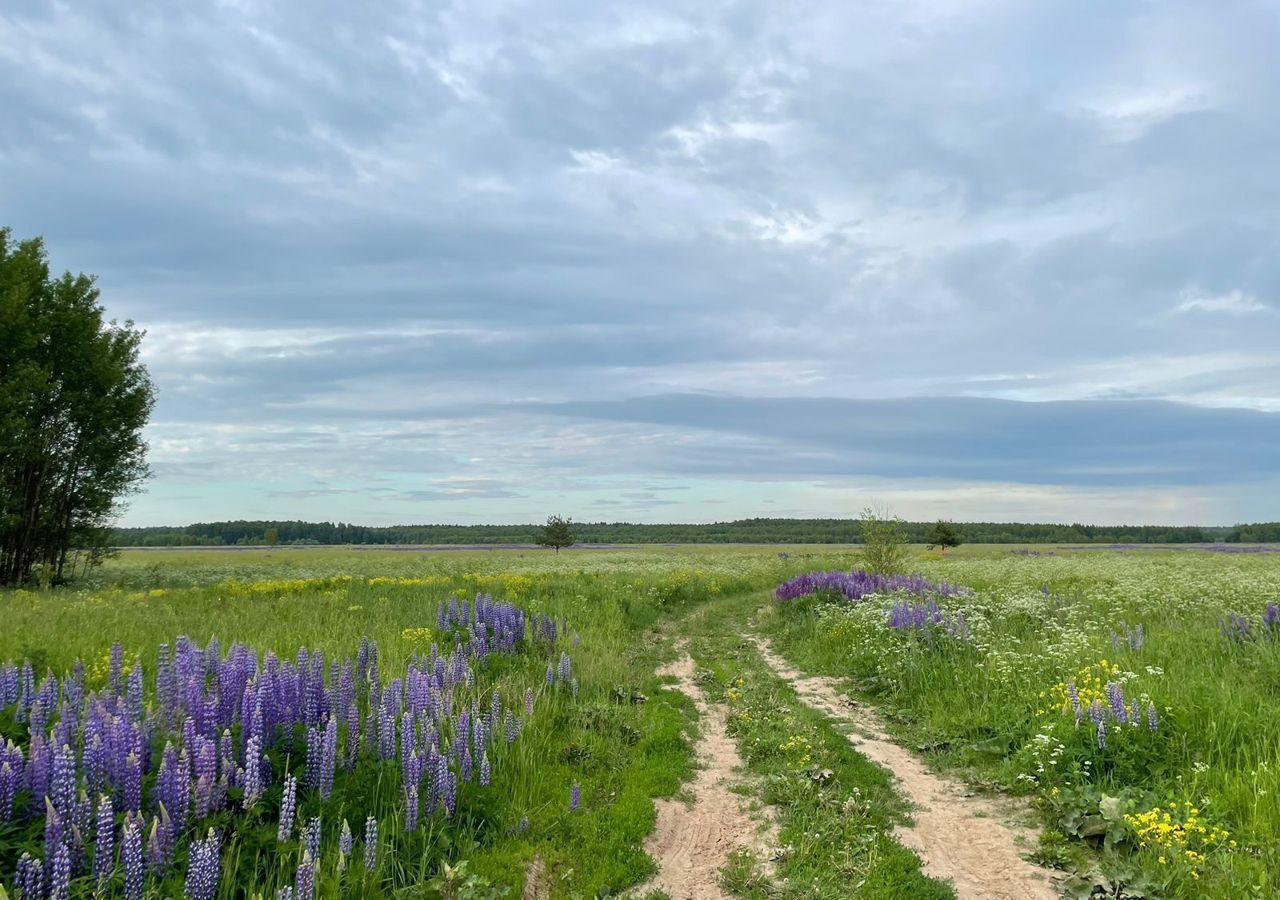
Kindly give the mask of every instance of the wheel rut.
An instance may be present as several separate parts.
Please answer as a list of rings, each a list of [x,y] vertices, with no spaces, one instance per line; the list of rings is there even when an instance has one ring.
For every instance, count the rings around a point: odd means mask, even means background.
[[[1008,811],[995,802],[973,796],[963,784],[931,773],[919,758],[890,739],[883,722],[875,710],[841,695],[834,678],[806,677],[775,652],[759,635],[748,635],[766,663],[779,678],[789,682],[804,703],[834,720],[853,726],[859,733],[849,734],[849,741],[866,757],[890,770],[903,794],[914,806],[914,825],[896,828],[897,839],[921,858],[926,875],[951,882],[960,900],[1056,900],[1061,895],[1052,882],[1060,874],[1025,861],[1019,844],[1035,837],[1034,831],[1005,823]]]
[[[727,710],[723,704],[710,704],[695,679],[696,667],[688,654],[658,670],[659,674],[673,676],[679,681],[674,687],[691,699],[698,711],[700,735],[694,752],[701,767],[688,786],[691,804],[678,799],[656,799],[657,819],[654,831],[646,841],[645,850],[658,863],[659,873],[635,892],[640,897],[651,891],[662,890],[673,900],[729,900],[719,883],[720,873],[736,850],[745,849],[759,857],[777,831],[771,821],[751,815],[745,798],[731,789],[741,779],[742,759],[727,732]]]

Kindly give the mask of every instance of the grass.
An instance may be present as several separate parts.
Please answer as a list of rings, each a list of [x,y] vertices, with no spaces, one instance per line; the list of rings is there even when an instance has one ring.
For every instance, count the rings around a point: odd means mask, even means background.
[[[459,815],[403,833],[398,767],[363,763],[324,806],[304,792],[300,816],[324,813],[319,896],[437,896],[446,864],[467,863],[471,897],[497,896],[492,886],[518,887],[531,860],[541,856],[552,897],[609,897],[641,883],[653,869],[642,844],[655,819],[651,798],[676,794],[691,770],[692,706],[676,692],[659,690],[654,670],[682,634],[706,675],[704,690],[730,705],[733,731],[788,846],[765,872],[743,857],[732,862],[724,877],[737,896],[849,897],[947,896],[891,837],[892,825],[906,815],[883,774],[766,670],[753,649],[739,639],[749,615],[766,606],[756,625],[798,667],[848,679],[862,697],[876,703],[900,740],[977,784],[1032,797],[1047,827],[1038,859],[1095,875],[1075,883],[1081,897],[1105,877],[1115,895],[1254,898],[1276,895],[1280,869],[1280,640],[1230,641],[1219,632],[1219,618],[1233,611],[1258,619],[1265,602],[1280,600],[1280,557],[1176,551],[1082,551],[1023,557],[1000,547],[962,548],[945,556],[913,550],[909,568],[974,590],[941,603],[945,613],[965,615],[970,641],[888,629],[885,597],[855,605],[812,599],[778,605],[766,599],[775,584],[803,571],[854,567],[857,554],[840,547],[648,547],[611,550],[406,552],[385,548],[127,552],[83,582],[57,590],[0,592],[0,660],[22,660],[62,673],[82,659],[89,683],[102,683],[113,640],[154,673],[157,647],[185,634],[201,644],[213,637],[292,659],[301,645],[340,660],[367,634],[378,643],[384,676],[394,677],[430,642],[438,600],[484,592],[569,622],[582,647],[571,650],[580,693],[546,692],[521,738],[496,762],[492,790],[464,787]],[[291,879],[300,850],[275,841],[276,786],[253,816],[216,819],[224,834],[220,897],[269,896]],[[1085,668],[1159,710],[1159,730],[1116,728],[1102,750],[1089,722],[1079,728],[1061,702],[1066,682],[1086,680]],[[334,845],[342,818],[358,833],[368,811],[382,819],[381,862],[373,874],[354,864],[339,873]],[[530,652],[491,662],[477,687],[514,698],[543,682],[546,656]],[[39,828],[0,823],[0,883],[9,883],[18,854],[43,849]],[[1142,831],[1143,815],[1177,802],[1166,831]],[[1142,623],[1143,645],[1113,644],[1112,632]],[[25,726],[0,712],[0,738],[26,739]],[[582,808],[569,814],[567,793],[574,781],[582,785]],[[159,886],[163,896],[181,894],[181,870]],[[302,764],[296,755],[273,760],[278,776]],[[88,879],[79,879],[72,896],[90,896]]]

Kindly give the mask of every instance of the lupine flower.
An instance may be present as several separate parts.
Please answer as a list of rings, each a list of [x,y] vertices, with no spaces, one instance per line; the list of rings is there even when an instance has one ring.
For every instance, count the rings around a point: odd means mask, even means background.
[[[296,807],[297,780],[295,776],[291,774],[286,777],[282,797],[281,808],[277,834],[278,842],[284,843],[291,838]]]
[[[263,785],[260,767],[261,761],[261,749],[260,740],[256,734],[249,738],[246,750],[243,785],[244,789],[243,805],[246,810],[250,809],[262,793]]]
[[[283,886],[277,892],[277,900],[294,900],[294,888],[291,886]]]
[[[559,679],[563,682],[567,682],[571,676],[571,662],[570,657],[566,653],[562,651],[559,662],[558,675]]]
[[[68,900],[70,893],[71,863],[70,847],[64,842],[55,852],[52,859],[52,867],[50,875],[49,900]]]
[[[460,774],[461,780],[465,783],[470,783],[473,772],[473,761],[469,746],[463,750],[463,754],[460,763]]]
[[[95,882],[101,886],[109,879],[114,868],[114,819],[112,802],[109,796],[103,794],[99,798],[95,823],[94,843],[93,872]]]
[[[15,880],[15,889],[20,900],[30,900],[30,898],[42,898],[44,894],[44,876],[41,858],[32,858],[28,852],[24,852],[18,862]]]
[[[141,900],[143,895],[144,877],[144,865],[142,835],[140,821],[132,813],[126,815],[123,831],[121,855],[124,871],[124,900]]]
[[[855,602],[870,594],[900,591],[919,595],[930,594],[941,596],[953,596],[964,593],[966,589],[943,582],[933,583],[919,575],[903,576],[883,576],[859,570],[846,573],[837,571],[813,572],[794,577],[777,588],[775,594],[777,600],[786,601],[813,594],[833,593]]]
[[[1125,703],[1123,689],[1123,684],[1112,682],[1107,684],[1105,690],[1112,714],[1120,724],[1126,724],[1128,720],[1128,712]]]
[[[295,880],[294,893],[295,900],[313,900],[314,895],[315,865],[312,857],[309,852],[304,851],[302,859],[298,867]]]
[[[1147,716],[1147,722],[1149,731],[1154,732],[1158,730],[1159,724],[1159,716],[1154,703],[1148,705]]]
[[[1104,750],[1106,749],[1107,733],[1106,721],[1104,720],[1097,723],[1097,742],[1098,748]]]
[[[339,840],[339,849],[341,856],[345,858],[350,856],[353,848],[353,836],[348,821],[344,818],[342,823],[342,827]]]
[[[531,716],[533,712],[535,700],[535,694],[532,688],[528,688],[525,693],[524,702],[525,716]]]
[[[320,816],[314,816],[309,821],[304,831],[303,839],[304,849],[313,859],[318,861],[322,834],[322,821]]]
[[[378,853],[378,825],[376,820],[371,814],[366,820],[363,857],[364,868],[370,872],[376,869]]]
[[[581,790],[580,785],[577,781],[573,781],[570,790],[569,810],[571,813],[578,811],[581,801]]]
[[[485,787],[489,786],[491,779],[491,769],[489,759],[486,753],[482,754],[479,770],[479,782],[481,786]]]
[[[185,882],[185,893],[188,900],[213,900],[216,894],[220,870],[219,843],[217,835],[211,828],[206,838],[191,845],[188,869]]]
[[[405,820],[404,829],[408,834],[417,831],[420,806],[419,787],[415,784],[410,784],[406,790],[405,807]]]

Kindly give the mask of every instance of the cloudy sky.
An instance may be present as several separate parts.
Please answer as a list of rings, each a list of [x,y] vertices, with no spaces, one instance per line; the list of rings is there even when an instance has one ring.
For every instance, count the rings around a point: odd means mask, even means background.
[[[109,312],[147,328],[146,357],[161,394],[149,433],[155,477],[125,517],[133,525],[239,517],[338,519],[368,523],[532,521],[556,511],[586,520],[701,521],[758,515],[847,515],[874,501],[913,518],[1229,523],[1280,516],[1280,3],[1258,2],[1004,2],[997,0],[494,2],[235,0],[196,3],[8,0],[0,10],[0,224],[45,237],[55,266],[97,273]]]

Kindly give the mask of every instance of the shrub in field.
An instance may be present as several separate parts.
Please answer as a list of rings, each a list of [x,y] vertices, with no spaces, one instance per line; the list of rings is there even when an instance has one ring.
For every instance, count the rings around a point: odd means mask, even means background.
[[[868,506],[860,516],[860,529],[864,545],[863,554],[866,570],[878,575],[887,576],[901,573],[905,568],[909,553],[907,531],[903,520]]]
[[[565,626],[480,594],[473,603],[452,599],[437,608],[438,643],[412,655],[403,677],[383,677],[376,644],[364,638],[355,654],[340,661],[301,648],[292,661],[236,643],[223,652],[215,639],[202,648],[184,637],[160,649],[153,682],[147,685],[142,665],[114,645],[104,673],[77,666],[60,677],[48,673],[38,680],[30,663],[0,666],[0,883],[8,879],[18,898],[120,895],[135,900],[152,890],[199,900],[218,896],[223,838],[232,833],[244,846],[273,846],[293,898],[313,898],[319,867],[325,809],[340,794],[344,810],[366,804],[362,876],[378,884],[378,818],[394,816],[405,834],[414,834],[428,819],[451,820],[458,812],[463,784],[485,790],[534,709],[537,695],[532,687],[515,699],[480,684],[489,660],[529,652],[550,658],[544,690],[576,689],[570,656],[558,647]],[[354,841],[345,818],[337,842],[340,872],[347,869]],[[399,801],[375,807],[367,786],[390,782]]]

